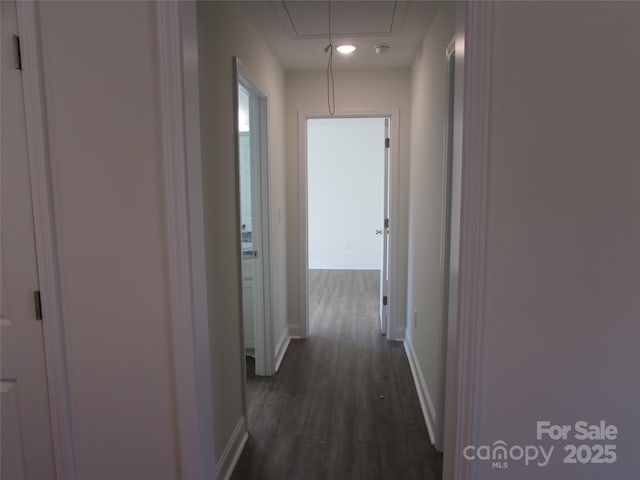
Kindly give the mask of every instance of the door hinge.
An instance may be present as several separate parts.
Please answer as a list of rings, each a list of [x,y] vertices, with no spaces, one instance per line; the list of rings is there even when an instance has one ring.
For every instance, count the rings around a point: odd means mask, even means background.
[[[13,41],[14,64],[15,69],[20,70],[22,70],[21,49],[20,46],[20,39],[18,35],[13,35],[12,41]]]
[[[385,148],[390,148],[390,138],[385,138]]]
[[[43,318],[42,314],[41,295],[39,290],[35,291],[34,292],[34,300],[35,312],[36,320],[42,320]]]
[[[388,229],[389,227],[389,219],[387,218],[385,218],[384,223],[384,228]]]
[[[386,306],[388,302],[388,298],[387,296],[383,296],[383,306]]]

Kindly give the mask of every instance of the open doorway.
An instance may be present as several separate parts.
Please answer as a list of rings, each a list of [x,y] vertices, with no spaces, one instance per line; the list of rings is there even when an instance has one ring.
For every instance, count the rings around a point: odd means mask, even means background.
[[[240,234],[241,262],[242,328],[243,354],[245,358],[247,373],[251,375],[272,375],[274,371],[273,343],[271,325],[269,218],[269,193],[267,147],[267,97],[251,78],[249,73],[240,62],[236,60],[237,101],[236,105],[237,119],[237,171],[239,198],[238,226]]]
[[[351,321],[370,322],[372,331],[378,323],[380,333],[387,334],[389,273],[389,151],[390,147],[389,132],[390,118],[382,116],[364,117],[308,118],[306,124],[307,165],[308,273],[309,334],[313,335],[328,330],[337,330],[345,326],[336,319],[347,318]],[[349,309],[354,310],[348,316],[342,314]]]

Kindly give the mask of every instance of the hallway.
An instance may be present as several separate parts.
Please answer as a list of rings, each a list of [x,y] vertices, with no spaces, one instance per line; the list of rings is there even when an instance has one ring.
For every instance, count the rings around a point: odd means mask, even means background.
[[[441,478],[441,457],[430,444],[407,359],[401,343],[389,342],[379,333],[378,316],[379,271],[311,270],[309,275],[311,326],[308,340],[292,340],[278,373],[272,377],[255,377],[250,370],[252,364],[248,362],[248,401],[250,437],[233,474],[232,479],[383,479],[392,478],[434,480]]]

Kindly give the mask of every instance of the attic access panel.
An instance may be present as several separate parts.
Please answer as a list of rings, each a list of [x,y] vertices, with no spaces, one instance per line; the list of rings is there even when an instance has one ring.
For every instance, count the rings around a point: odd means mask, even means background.
[[[331,2],[331,26],[332,34],[336,36],[358,36],[387,35],[399,32],[406,9],[406,2],[385,0],[387,1],[349,1]],[[283,15],[280,15],[287,30],[292,38],[315,38],[328,36],[329,1],[307,1],[285,0],[280,3]]]

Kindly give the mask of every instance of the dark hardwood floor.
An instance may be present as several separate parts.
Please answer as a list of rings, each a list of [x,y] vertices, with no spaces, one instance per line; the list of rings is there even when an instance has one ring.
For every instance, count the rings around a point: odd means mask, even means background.
[[[231,479],[258,479],[263,480],[296,479],[406,479],[441,480],[442,457],[431,446],[406,356],[401,343],[388,341],[380,333],[378,319],[378,271],[353,271],[311,270],[310,275],[310,337],[305,340],[293,340],[277,374],[271,377],[258,377],[253,374],[253,362],[248,359],[248,417],[250,437]]]

